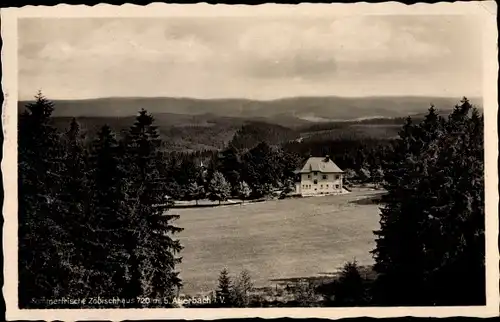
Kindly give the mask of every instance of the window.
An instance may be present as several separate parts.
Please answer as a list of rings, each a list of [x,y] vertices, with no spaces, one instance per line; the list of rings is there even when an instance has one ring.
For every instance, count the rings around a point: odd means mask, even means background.
[[[337,183],[335,186],[335,189],[339,189],[339,185]]]
[[[316,175],[317,177],[317,172],[316,171],[313,173],[315,177]]]
[[[323,175],[323,179],[328,179],[328,175]]]
[[[318,182],[317,180],[314,180],[314,181],[315,186]]]
[[[311,175],[308,175],[308,179],[312,178],[311,177]]]
[[[329,185],[327,183],[326,186],[327,190],[329,187]]]
[[[323,185],[321,185],[320,188],[323,189]]]

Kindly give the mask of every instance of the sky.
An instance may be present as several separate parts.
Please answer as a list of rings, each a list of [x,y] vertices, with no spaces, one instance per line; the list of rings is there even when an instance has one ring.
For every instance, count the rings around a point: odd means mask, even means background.
[[[18,35],[19,99],[31,99],[39,89],[50,99],[79,99],[105,97],[168,97],[272,99],[295,96],[383,96],[392,95],[472,97],[482,95],[482,51],[480,21],[470,16],[417,15],[405,16],[289,16],[133,18],[23,18],[18,20]]]

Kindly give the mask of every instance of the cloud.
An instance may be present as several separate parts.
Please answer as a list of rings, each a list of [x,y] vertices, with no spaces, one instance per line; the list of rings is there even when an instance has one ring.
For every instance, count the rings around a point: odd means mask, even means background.
[[[429,94],[436,91],[433,81],[447,81],[461,92],[467,86],[458,78],[467,77],[480,89],[481,65],[476,22],[459,16],[451,17],[345,16],[341,17],[301,18],[291,16],[276,18],[241,17],[150,19],[22,19],[19,24],[19,42],[20,92],[29,96],[40,87],[49,88],[54,95],[64,96],[95,95],[105,96],[114,95],[229,96],[261,95],[265,97],[309,94],[320,95],[341,95],[355,92],[361,82],[366,90],[359,93],[403,93],[413,88]],[[428,89],[420,79],[428,79]],[[402,88],[401,79],[408,83]],[[332,92],[333,88],[343,92]],[[469,41],[470,46],[462,46]]]

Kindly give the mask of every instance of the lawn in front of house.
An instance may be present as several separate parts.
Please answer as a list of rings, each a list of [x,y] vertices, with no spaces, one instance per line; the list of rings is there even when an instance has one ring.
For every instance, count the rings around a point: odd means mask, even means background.
[[[239,205],[231,205],[209,208],[170,209],[181,217],[175,224],[185,229],[178,236],[185,248],[182,252],[183,262],[178,266],[184,285],[183,293],[192,295],[213,290],[216,286],[218,274],[225,266],[234,275],[245,269],[249,271],[256,286],[274,285],[272,280],[299,277],[311,277],[334,272],[347,261],[355,258],[362,265],[369,265],[373,261],[369,252],[374,248],[374,238],[373,231],[379,228],[379,206],[372,204],[360,204],[353,202],[381,192],[375,191],[355,191],[344,195],[277,200]]]

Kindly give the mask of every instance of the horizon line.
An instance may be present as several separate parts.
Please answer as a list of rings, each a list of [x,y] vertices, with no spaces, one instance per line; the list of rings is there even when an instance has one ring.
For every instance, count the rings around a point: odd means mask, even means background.
[[[482,95],[473,96],[461,95],[454,96],[454,95],[445,96],[435,95],[392,95],[387,95],[346,96],[338,95],[308,95],[286,96],[268,99],[261,99],[241,97],[223,97],[203,98],[191,96],[107,96],[83,98],[50,98],[49,96],[43,95],[46,98],[52,101],[86,101],[95,100],[118,99],[184,99],[205,101],[216,100],[239,100],[263,102],[270,102],[289,99],[310,98],[332,98],[355,99],[380,98],[425,98],[448,99],[456,98],[460,101],[463,97],[478,99],[483,99]],[[32,101],[36,98],[34,94],[30,99],[24,98],[18,98],[18,102],[25,101]]]

